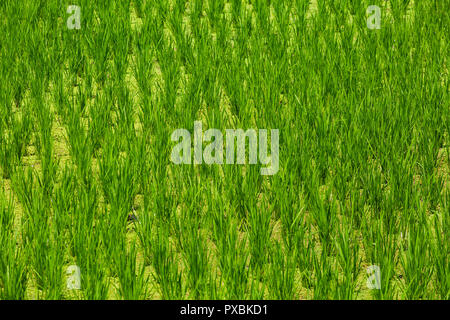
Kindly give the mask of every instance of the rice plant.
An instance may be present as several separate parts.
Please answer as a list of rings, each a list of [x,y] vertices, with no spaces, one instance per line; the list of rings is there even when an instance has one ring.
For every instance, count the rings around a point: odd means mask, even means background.
[[[0,1],[0,213],[0,299],[449,299],[449,175],[450,171],[449,0],[412,1],[236,0],[122,0],[110,1],[4,0]],[[173,163],[174,131],[191,142],[179,155],[190,159],[189,164]],[[69,286],[66,271],[72,265],[80,269],[79,289]],[[260,131],[278,130],[279,136],[268,135],[265,150],[260,135],[254,140],[251,130]],[[242,142],[225,139],[228,129],[244,131]],[[275,174],[261,175],[275,159],[279,162]],[[199,123],[203,129],[198,135],[195,131]]]

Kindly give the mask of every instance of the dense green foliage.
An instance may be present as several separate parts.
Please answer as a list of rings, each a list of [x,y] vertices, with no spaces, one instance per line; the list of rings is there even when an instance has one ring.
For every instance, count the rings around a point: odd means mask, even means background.
[[[262,299],[449,299],[449,198],[450,130],[449,75],[450,1],[262,0],[133,0],[0,0],[0,299]],[[275,176],[260,176],[261,165],[174,165],[170,160],[172,131],[183,127],[192,132],[195,120],[201,120],[204,128],[271,128],[280,130],[280,170]],[[70,264],[81,267],[81,290],[67,290],[65,270]],[[368,29],[366,8],[373,3],[382,9],[381,29]],[[81,29],[69,30],[66,24],[68,5],[81,7]],[[381,289],[368,290],[366,267],[380,266]]]

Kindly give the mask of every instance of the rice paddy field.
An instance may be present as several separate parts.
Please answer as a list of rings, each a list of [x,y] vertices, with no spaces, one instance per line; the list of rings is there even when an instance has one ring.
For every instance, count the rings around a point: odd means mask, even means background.
[[[449,84],[450,0],[351,1],[347,0],[98,0],[0,0],[0,299],[351,299],[426,299],[449,300],[450,113]],[[196,121],[205,131],[212,128],[224,133],[229,129],[279,130],[279,169],[272,175],[261,175],[264,162],[175,164],[171,159],[174,131],[182,128],[193,134]],[[381,12],[379,27],[368,27],[376,18],[367,8],[375,4]],[[199,148],[207,148],[209,143],[203,139]]]

